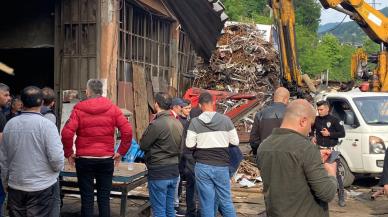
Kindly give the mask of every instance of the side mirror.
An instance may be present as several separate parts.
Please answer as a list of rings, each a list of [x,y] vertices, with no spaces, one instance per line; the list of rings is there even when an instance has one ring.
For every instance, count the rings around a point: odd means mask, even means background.
[[[347,125],[351,125],[349,126],[355,127],[355,114],[352,112],[354,111],[348,110],[346,111],[345,112],[345,124]]]

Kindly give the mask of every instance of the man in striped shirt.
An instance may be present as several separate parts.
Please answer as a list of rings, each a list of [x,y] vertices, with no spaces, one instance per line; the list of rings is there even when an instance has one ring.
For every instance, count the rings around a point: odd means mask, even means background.
[[[192,119],[188,129],[186,141],[186,146],[191,149],[195,149],[194,156],[196,163],[195,168],[196,184],[198,191],[201,210],[201,216],[215,216],[215,208],[216,200],[219,205],[220,210],[224,217],[235,217],[236,215],[231,197],[229,169],[230,159],[228,145],[233,145],[237,146],[239,143],[237,132],[230,118],[214,111],[213,98],[208,92],[203,92],[199,98],[199,103],[203,113],[196,118]]]

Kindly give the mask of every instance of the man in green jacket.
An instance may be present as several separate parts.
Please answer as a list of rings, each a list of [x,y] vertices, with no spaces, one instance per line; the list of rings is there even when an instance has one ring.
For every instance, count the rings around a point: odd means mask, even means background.
[[[258,165],[261,170],[264,186],[264,192],[267,215],[270,217],[324,217],[329,216],[328,204],[335,196],[337,188],[336,173],[336,164],[323,163],[323,159],[327,159],[329,152],[321,153],[317,147],[311,143],[307,136],[315,119],[315,109],[305,100],[295,100],[287,107],[281,127],[274,130],[271,136],[266,139],[260,146],[258,150]]]
[[[171,97],[166,93],[161,92],[156,94],[155,99],[155,108],[157,112],[155,119],[151,122],[143,134],[140,140],[140,147],[145,153],[145,159],[148,170],[148,182],[149,194],[153,216],[156,217],[175,216],[174,202],[175,188],[177,184],[179,175],[179,169],[178,165],[179,161],[180,148],[182,139],[183,128],[181,123],[175,117],[171,116],[169,109],[171,105]]]

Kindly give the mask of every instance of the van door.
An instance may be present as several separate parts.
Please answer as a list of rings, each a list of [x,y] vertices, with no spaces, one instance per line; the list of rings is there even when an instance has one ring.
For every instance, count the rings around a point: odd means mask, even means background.
[[[341,138],[337,147],[338,151],[340,151],[342,155],[349,167],[351,171],[355,171],[355,170],[363,168],[362,153],[362,135],[357,128],[359,128],[360,125],[354,112],[348,101],[346,99],[334,98],[329,98],[327,99],[331,106],[331,114],[341,120],[341,122],[344,126],[346,135],[345,134],[345,138]],[[354,113],[354,120],[353,124],[349,124],[349,120],[346,120],[347,117],[347,113]]]

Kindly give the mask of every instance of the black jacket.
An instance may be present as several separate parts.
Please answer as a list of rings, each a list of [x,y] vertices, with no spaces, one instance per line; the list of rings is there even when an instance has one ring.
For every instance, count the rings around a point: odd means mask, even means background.
[[[252,150],[253,154],[256,155],[259,146],[261,142],[269,136],[274,128],[279,128],[281,124],[286,108],[285,104],[276,102],[271,105],[263,109],[256,114],[254,120],[253,126],[250,135],[250,143]]]
[[[179,176],[178,166],[180,151],[183,129],[182,124],[176,118],[172,118],[169,111],[163,111],[156,115],[156,117],[149,125],[143,134],[140,140],[140,147],[145,153],[145,159],[148,170],[149,179],[167,179]]]
[[[388,149],[386,149],[385,154],[383,167],[383,171],[381,175],[380,182],[379,180],[379,185],[383,186],[387,184],[388,184]]]
[[[333,147],[338,144],[338,139],[341,138],[345,137],[345,131],[343,125],[343,123],[341,122],[335,117],[331,115],[328,115],[323,117],[317,116],[312,131],[315,135],[317,140],[317,145],[325,147]],[[327,128],[330,133],[330,137],[326,137],[322,136],[321,131],[325,128]]]

